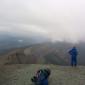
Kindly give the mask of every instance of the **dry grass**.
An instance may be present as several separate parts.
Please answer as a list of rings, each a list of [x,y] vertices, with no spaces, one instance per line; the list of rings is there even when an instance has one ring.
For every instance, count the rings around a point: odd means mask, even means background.
[[[49,80],[49,84],[52,85],[85,85],[85,68],[84,66],[80,66],[76,68],[69,67],[65,66],[49,65],[37,65],[39,64],[35,65],[31,64],[32,65],[27,65],[21,64],[23,65],[8,65],[0,67],[0,85],[32,85],[31,81],[30,80],[30,79],[35,73],[38,69],[43,68],[50,68],[52,72],[50,77]]]

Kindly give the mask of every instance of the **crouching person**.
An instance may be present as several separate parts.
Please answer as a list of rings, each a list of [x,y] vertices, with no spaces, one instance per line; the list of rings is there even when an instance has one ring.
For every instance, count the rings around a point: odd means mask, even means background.
[[[36,85],[48,85],[48,79],[51,73],[50,69],[41,69],[37,71],[36,76],[35,76],[30,80]]]

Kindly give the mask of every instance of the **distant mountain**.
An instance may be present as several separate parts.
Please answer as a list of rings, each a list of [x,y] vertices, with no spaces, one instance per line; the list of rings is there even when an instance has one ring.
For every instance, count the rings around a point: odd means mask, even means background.
[[[43,42],[47,40],[45,37],[37,35],[38,36],[28,36],[30,37],[26,36],[13,35],[9,33],[0,33],[0,54],[3,54],[8,52],[17,48],[24,47],[34,44]]]
[[[70,65],[70,57],[68,53],[68,50],[74,45],[70,43],[61,42],[53,43],[48,42],[48,43],[37,44],[31,45],[28,47],[20,48],[16,49],[13,51],[11,51],[0,59],[2,63],[7,64],[50,64],[65,65]],[[78,64],[83,65],[85,65],[85,59],[84,55],[85,55],[84,49],[85,51],[84,42],[81,46],[81,42],[80,44],[76,44],[77,47],[79,52],[78,60]]]

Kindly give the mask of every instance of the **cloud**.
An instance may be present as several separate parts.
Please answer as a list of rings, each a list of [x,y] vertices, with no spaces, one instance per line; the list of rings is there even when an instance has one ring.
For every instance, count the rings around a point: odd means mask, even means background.
[[[62,41],[68,41],[72,42],[85,41],[84,39],[85,33],[85,9],[85,1],[83,0],[1,0],[0,3],[0,31],[14,33],[19,34],[25,36],[23,35],[29,36],[30,33],[32,35],[37,34],[42,35],[49,38],[53,41],[57,40]]]

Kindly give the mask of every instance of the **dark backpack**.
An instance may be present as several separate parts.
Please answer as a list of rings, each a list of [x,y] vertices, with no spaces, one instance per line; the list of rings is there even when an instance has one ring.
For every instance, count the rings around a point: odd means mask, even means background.
[[[50,69],[46,68],[46,69],[41,69],[37,71],[36,76],[33,77],[33,78],[31,78],[31,80],[33,83],[39,83],[45,79],[48,79],[51,73]],[[36,85],[36,84],[35,85]],[[38,84],[37,85],[38,85]]]

